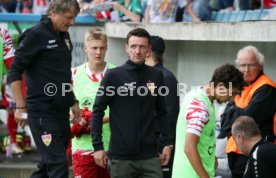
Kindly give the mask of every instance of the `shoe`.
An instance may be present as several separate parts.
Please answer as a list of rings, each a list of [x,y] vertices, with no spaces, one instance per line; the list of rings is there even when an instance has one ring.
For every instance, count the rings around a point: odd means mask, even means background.
[[[12,153],[15,154],[19,154],[24,153],[24,149],[23,151],[17,144],[13,144],[11,145]]]

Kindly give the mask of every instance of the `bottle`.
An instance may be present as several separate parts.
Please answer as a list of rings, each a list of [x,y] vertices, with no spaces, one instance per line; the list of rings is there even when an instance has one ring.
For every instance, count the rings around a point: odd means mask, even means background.
[[[7,138],[6,154],[7,159],[8,158],[12,158],[12,148],[11,139],[9,135]]]

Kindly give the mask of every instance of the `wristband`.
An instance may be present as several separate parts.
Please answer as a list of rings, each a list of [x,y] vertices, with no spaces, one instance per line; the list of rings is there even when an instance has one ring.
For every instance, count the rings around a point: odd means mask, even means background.
[[[21,107],[16,107],[16,109],[27,109],[27,107],[25,106],[19,106]]]
[[[28,114],[26,113],[21,113],[21,118],[24,119],[28,119]]]

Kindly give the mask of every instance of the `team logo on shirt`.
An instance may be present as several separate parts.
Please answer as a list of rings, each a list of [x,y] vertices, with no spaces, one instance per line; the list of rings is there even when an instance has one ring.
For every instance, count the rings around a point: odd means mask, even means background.
[[[47,146],[49,146],[52,140],[52,135],[50,134],[45,134],[41,136],[43,143]]]
[[[154,91],[156,87],[155,83],[154,82],[150,82],[150,81],[146,84],[151,93],[154,93]]]
[[[91,107],[92,107],[93,100],[89,97],[86,97],[82,99],[81,102],[81,106],[84,107],[85,107],[85,106],[90,108]]]
[[[65,39],[65,42],[69,50],[70,48],[71,50],[70,41],[68,39]]]
[[[217,145],[212,145],[214,146],[209,146],[208,150],[208,154],[211,155],[212,155],[215,150],[216,146]]]
[[[136,86],[136,82],[132,82],[128,83],[125,83],[124,86],[126,86],[128,89],[133,91],[136,87],[135,84]]]

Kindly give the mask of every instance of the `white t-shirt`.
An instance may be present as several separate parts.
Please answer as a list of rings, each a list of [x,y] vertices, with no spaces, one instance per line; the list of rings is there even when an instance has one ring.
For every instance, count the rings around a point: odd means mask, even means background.
[[[149,20],[150,23],[170,23],[175,22],[175,17],[176,11],[178,4],[178,0],[149,0],[147,4],[150,7]]]
[[[228,139],[227,141],[227,136],[226,138],[220,139],[217,138],[216,141],[216,155],[218,163],[218,167],[216,168],[223,170],[228,171],[229,169],[228,161],[226,151],[226,146]],[[219,134],[221,129],[221,114],[223,114],[227,105],[228,102],[219,104],[216,100],[212,103],[214,103],[215,112],[216,120],[216,138]]]
[[[33,5],[32,12],[36,14],[46,14],[46,12],[48,8],[50,1],[48,0],[33,0]]]
[[[178,6],[182,8],[186,6],[187,3],[186,0],[179,0],[178,5]]]

